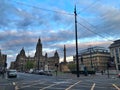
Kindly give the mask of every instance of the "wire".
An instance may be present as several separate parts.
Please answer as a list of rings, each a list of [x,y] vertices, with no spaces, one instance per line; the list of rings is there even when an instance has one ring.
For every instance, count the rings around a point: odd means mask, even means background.
[[[35,6],[28,4],[16,1],[14,1],[14,2],[24,5],[35,8],[40,9],[46,11],[54,12],[57,13],[69,15],[74,15],[74,14],[62,12],[54,10],[47,9]]]
[[[79,14],[88,9],[99,1],[101,0],[96,0],[95,2],[91,3],[88,7],[84,8],[79,12],[77,13]]]
[[[57,13],[71,15],[75,15],[73,14],[62,12],[57,11],[53,10],[46,9],[39,7],[31,5],[24,3],[16,1],[15,2],[17,3],[31,7],[39,9],[46,11],[54,12]],[[76,23],[80,24],[82,27],[86,28],[86,30],[90,31],[95,34],[96,34],[101,37],[104,38],[106,38],[100,34],[97,33],[93,31],[87,27],[78,22]],[[89,7],[83,9],[81,12],[93,5],[98,1],[99,1],[101,0],[97,0],[91,4],[90,5]],[[94,26],[85,20],[83,19],[85,21],[90,25],[95,28]],[[107,41],[108,39],[106,37]],[[109,40],[109,41],[113,41],[111,40]],[[80,14],[79,12],[78,14]]]
[[[95,26],[90,23],[85,19],[79,16],[77,17],[80,18],[84,21],[95,29],[97,29]],[[107,34],[110,36],[111,36],[109,33],[105,32]]]
[[[90,29],[82,24],[78,22],[77,23],[79,24],[86,29],[86,30],[98,35],[99,36],[108,40],[109,41],[113,42],[114,41],[107,39],[109,38],[106,38],[102,35],[95,32]]]

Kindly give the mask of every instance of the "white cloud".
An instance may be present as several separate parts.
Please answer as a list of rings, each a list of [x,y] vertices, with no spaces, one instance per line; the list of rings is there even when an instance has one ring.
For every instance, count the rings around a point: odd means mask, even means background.
[[[69,3],[68,3],[70,7],[68,9],[68,5],[66,7],[66,3],[61,3],[61,1],[58,2],[60,2],[59,6],[63,6],[64,7],[59,7],[55,4],[54,6],[46,6],[52,10],[58,11],[59,12],[45,11],[38,8],[30,7],[26,5],[18,4],[20,5],[15,5],[15,2],[6,2],[1,0],[0,3],[1,8],[0,9],[0,20],[1,18],[0,27],[0,43],[1,43],[0,47],[4,50],[8,50],[8,58],[12,60],[15,59],[15,55],[20,51],[22,47],[26,47],[25,48],[27,54],[27,50],[32,57],[35,51],[35,47],[38,39],[40,36],[43,46],[43,53],[47,52],[49,56],[53,56],[54,50],[58,50],[61,59],[62,57],[63,59],[63,48],[64,44],[66,44],[68,60],[72,60],[71,56],[75,54],[75,40],[74,19],[74,15],[73,15],[61,14],[64,13],[72,13],[73,14],[74,8],[71,2]],[[78,25],[78,41],[79,49],[81,49],[89,47],[90,45],[95,46],[103,46],[107,47],[112,43],[105,39],[105,38],[114,40],[118,38],[119,37],[120,29],[119,31],[120,25],[120,18],[119,13],[120,15],[119,8],[115,7],[115,3],[114,2],[114,6],[110,6],[111,4],[107,5],[102,1],[104,0],[99,0],[101,1],[98,1],[87,9],[80,13],[80,15],[93,25],[89,24],[83,20],[81,20],[78,16],[78,22],[79,22],[85,26],[93,31],[94,32],[88,31],[84,28],[82,26]],[[90,0],[91,1],[82,0],[80,1],[76,1],[82,3],[77,3],[77,10],[80,11],[84,8],[88,7],[94,1]],[[94,33],[93,32],[99,33],[101,35],[106,37],[104,38],[98,36]],[[46,4],[40,3],[36,5],[42,6],[42,4],[44,5],[48,5]],[[33,0],[35,4],[36,1]],[[55,3],[50,1],[52,3],[51,4]],[[70,1],[66,1],[64,2],[68,2]],[[33,4],[29,2],[31,5]]]

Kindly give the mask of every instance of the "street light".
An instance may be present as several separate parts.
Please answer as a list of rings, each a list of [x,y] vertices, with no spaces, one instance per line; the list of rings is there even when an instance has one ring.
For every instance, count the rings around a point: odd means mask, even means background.
[[[56,74],[56,78],[57,77],[58,65],[59,64],[55,63],[56,71],[55,69]]]
[[[23,73],[23,63],[21,63],[21,70]]]

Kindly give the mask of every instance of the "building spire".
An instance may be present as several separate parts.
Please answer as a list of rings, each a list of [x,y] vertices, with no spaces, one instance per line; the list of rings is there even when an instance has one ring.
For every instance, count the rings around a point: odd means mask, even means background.
[[[39,36],[38,43],[39,44],[41,44],[41,40]]]
[[[42,46],[41,39],[39,37],[36,47],[36,51],[35,55],[36,57],[41,56],[42,56]]]

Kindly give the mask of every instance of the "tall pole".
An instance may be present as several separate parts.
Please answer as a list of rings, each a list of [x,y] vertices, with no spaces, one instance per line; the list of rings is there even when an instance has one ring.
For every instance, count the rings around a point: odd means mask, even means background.
[[[64,44],[64,63],[66,63],[66,46]]]
[[[40,68],[40,60],[39,62],[40,58],[40,54],[39,53],[37,59],[38,57],[38,71]]]
[[[93,47],[89,48],[90,50],[90,58],[91,64],[91,68],[93,68],[92,56],[92,51],[91,53],[92,48]]]
[[[74,11],[75,19],[75,33],[76,45],[76,67],[77,73],[77,77],[79,77],[79,66],[78,53],[78,47],[77,34],[77,19],[76,6],[75,7]]]

